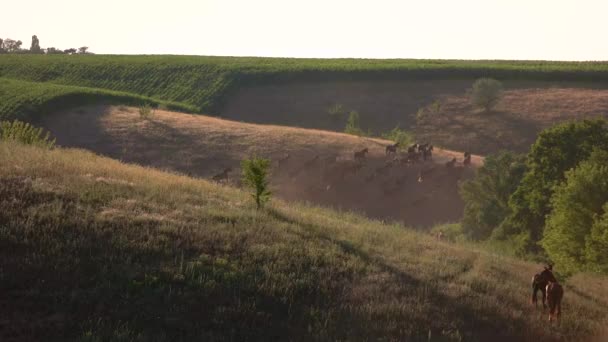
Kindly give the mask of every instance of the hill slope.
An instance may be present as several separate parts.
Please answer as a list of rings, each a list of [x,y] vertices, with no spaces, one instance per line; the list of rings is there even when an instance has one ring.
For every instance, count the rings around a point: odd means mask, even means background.
[[[0,142],[0,304],[0,337],[3,341],[77,338],[87,340],[202,340],[349,339],[508,341],[582,340],[598,334],[606,322],[606,280],[580,275],[568,280],[561,326],[547,326],[546,317],[528,306],[529,279],[539,266],[439,242],[405,229],[321,209],[275,201],[268,211],[255,212],[247,193],[203,181],[129,165],[76,150],[47,151]]]
[[[473,175],[473,170],[459,166],[449,169],[443,164],[455,155],[462,162],[462,153],[436,150],[432,161],[409,164],[386,164],[394,158],[385,156],[385,146],[393,142],[376,139],[369,139],[333,132],[241,123],[203,116],[160,111],[150,120],[141,120],[136,109],[126,107],[94,106],[43,116],[37,124],[49,129],[61,146],[85,148],[121,160],[202,177],[210,178],[229,167],[233,169],[226,181],[238,185],[240,161],[254,154],[273,159],[273,191],[283,199],[306,201],[364,213],[370,217],[388,220],[398,220],[417,227],[427,227],[434,224],[458,221],[462,215],[463,203],[458,193],[458,182]],[[369,147],[370,153],[359,170],[353,159],[353,152]],[[278,160],[288,155],[288,159],[279,166]],[[474,156],[472,164],[479,164],[481,159]]]
[[[224,118],[265,124],[269,123],[320,129],[343,130],[350,110],[360,113],[362,129],[377,132],[387,132],[397,125],[416,134],[419,140],[461,151],[466,150],[485,155],[504,149],[526,152],[541,130],[559,122],[570,120],[602,116],[608,117],[608,90],[605,85],[558,82],[506,81],[504,97],[494,111],[486,114],[471,106],[469,93],[473,80],[403,80],[395,81],[377,80],[371,81],[315,82],[252,86],[241,89],[229,99],[221,112]],[[343,109],[341,115],[330,115],[328,110],[338,105]]]

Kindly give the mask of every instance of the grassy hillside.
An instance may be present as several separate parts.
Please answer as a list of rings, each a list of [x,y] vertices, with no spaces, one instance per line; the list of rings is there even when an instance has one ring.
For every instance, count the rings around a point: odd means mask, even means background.
[[[0,78],[0,119],[26,118],[32,115],[59,110],[89,103],[116,103],[137,105],[145,103],[149,103],[184,111],[191,110],[188,106],[150,98],[139,95],[107,90],[73,86],[69,86],[47,83],[33,82]]]
[[[173,340],[312,340],[372,340],[539,341],[599,339],[608,313],[606,280],[581,274],[567,281],[561,326],[547,326],[546,317],[528,306],[529,279],[539,266],[437,241],[398,226],[382,224],[353,215],[276,201],[268,211],[256,213],[247,193],[180,176],[121,163],[78,150],[43,150],[0,142],[0,303],[0,337],[3,341],[24,340]]]
[[[105,89],[130,93],[183,104],[197,108],[197,112],[218,113],[228,96],[242,86],[297,81],[378,80],[429,79],[473,79],[484,76],[507,79],[600,82],[608,82],[608,63],[597,62],[487,61],[425,60],[303,59],[172,56],[130,56],[2,55],[0,59],[0,77]]]

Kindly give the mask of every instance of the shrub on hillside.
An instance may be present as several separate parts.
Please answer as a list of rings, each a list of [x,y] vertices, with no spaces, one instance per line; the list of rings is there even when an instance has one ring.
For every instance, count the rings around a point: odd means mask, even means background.
[[[253,190],[252,196],[255,201],[257,209],[261,208],[271,199],[271,193],[269,189],[269,183],[268,179],[270,163],[270,160],[262,158],[254,157],[250,159],[242,161],[242,175],[243,183]]]
[[[143,104],[145,105],[140,106],[138,110],[139,114],[141,119],[146,120],[147,120],[151,119],[154,115],[154,109],[148,104]]]
[[[400,129],[398,125],[390,131],[382,135],[383,139],[391,140],[400,145],[397,146],[401,149],[404,149],[413,144],[414,140],[413,136],[410,132]]]
[[[361,129],[360,122],[360,116],[358,112],[356,111],[350,111],[346,126],[344,131],[345,133],[354,135],[363,136],[365,135],[365,132]]]
[[[474,82],[471,94],[471,100],[473,104],[478,107],[482,108],[486,111],[493,109],[500,100],[502,96],[503,87],[501,82],[490,78],[481,78]]]
[[[51,139],[49,131],[45,132],[44,129],[35,127],[27,123],[16,120],[12,121],[4,121],[0,122],[0,140],[5,141],[16,141],[20,143],[48,148],[52,148],[55,143],[55,139]]]
[[[483,240],[489,238],[493,232],[510,213],[509,198],[517,188],[525,172],[525,156],[507,152],[503,152],[496,155],[486,157],[483,166],[478,169],[475,178],[464,182],[460,188],[460,194],[465,204],[464,212],[462,223],[463,232],[470,238],[476,240]]]
[[[608,223],[606,210],[608,206],[608,150],[595,150],[588,160],[581,162],[578,167],[566,172],[566,180],[557,187],[551,201],[553,210],[547,219],[542,245],[550,257],[566,272],[574,272],[578,270],[587,268],[608,270],[608,248],[608,238]]]

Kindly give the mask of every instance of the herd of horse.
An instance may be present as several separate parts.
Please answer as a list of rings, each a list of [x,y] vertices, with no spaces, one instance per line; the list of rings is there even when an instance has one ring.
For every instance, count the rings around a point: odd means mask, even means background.
[[[387,170],[391,167],[398,164],[414,164],[431,160],[433,156],[434,146],[428,143],[424,144],[416,143],[407,147],[406,152],[399,152],[399,143],[394,143],[385,147],[385,154],[387,158],[385,165],[378,168],[370,178]],[[343,168],[342,179],[349,174],[353,174],[360,170],[365,162],[370,149],[366,147],[353,153],[352,157],[353,165],[347,165]],[[321,161],[326,165],[338,162],[338,156],[333,156],[322,158],[317,154],[311,159],[306,161],[297,169],[296,174],[308,168]],[[220,173],[213,175],[212,180],[218,182],[223,182],[228,180],[232,168],[225,168]],[[276,159],[277,169],[284,169],[291,159],[291,155],[288,153]],[[461,164],[466,167],[471,165],[471,152],[464,152],[464,158]],[[457,160],[455,157],[445,163],[445,168],[452,168],[456,166]],[[423,178],[422,173],[418,178],[419,183]]]

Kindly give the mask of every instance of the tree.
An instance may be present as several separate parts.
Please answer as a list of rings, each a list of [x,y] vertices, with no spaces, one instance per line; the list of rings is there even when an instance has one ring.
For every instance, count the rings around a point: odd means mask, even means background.
[[[82,46],[84,47],[80,47],[78,50],[78,53],[81,54],[87,54],[88,47],[86,46]]]
[[[567,171],[565,181],[555,188],[555,192],[551,199],[553,209],[547,219],[544,237],[541,242],[544,248],[551,259],[560,265],[561,270],[571,273],[592,266],[596,263],[608,260],[608,249],[602,249],[606,242],[606,225],[607,221],[601,218],[606,218],[607,213],[605,209],[608,204],[608,150],[595,150],[587,160],[582,162],[574,169]]]
[[[38,54],[43,53],[42,49],[40,47],[39,40],[36,35],[33,35],[32,38],[30,50],[30,53],[34,53]]]
[[[46,49],[46,54],[63,54],[65,53],[61,50],[54,47],[49,47],[47,48]]]
[[[600,272],[608,274],[608,202],[602,209],[604,214],[596,220],[593,226],[592,226],[590,235],[586,238],[586,249],[585,251],[588,268],[593,271]]]
[[[350,111],[346,126],[344,132],[350,134],[362,136],[364,133],[360,127],[360,117],[359,113],[355,111]]]
[[[4,47],[3,42],[4,44],[4,40],[0,38],[0,53],[5,53]]]
[[[3,49],[8,53],[16,53],[20,51],[21,49],[22,42],[19,40],[16,41],[9,38],[8,38],[3,41]]]
[[[502,152],[496,155],[486,157],[483,166],[478,169],[475,178],[464,182],[460,187],[460,194],[465,204],[464,213],[462,221],[462,230],[470,239],[481,240],[489,238],[494,231],[510,213],[509,198],[517,188],[525,172],[525,156],[507,152]]]
[[[254,157],[250,159],[242,161],[242,177],[244,184],[253,190],[252,196],[254,199],[258,210],[262,208],[266,202],[270,201],[271,194],[269,187],[268,177],[270,164],[270,160],[262,158]]]
[[[503,90],[501,82],[490,78],[481,78],[474,82],[471,94],[471,100],[473,104],[478,107],[482,108],[486,111],[492,110],[500,100],[502,96],[502,92]]]
[[[509,205],[512,212],[502,226],[505,235],[529,234],[529,244],[528,248],[532,251],[539,246],[535,243],[542,239],[546,216],[551,213],[551,198],[556,186],[564,180],[566,171],[576,167],[579,163],[587,159],[595,148],[608,150],[608,131],[607,122],[601,118],[594,120],[585,120],[560,124],[541,132],[532,147],[527,159],[527,170],[520,184],[509,200]]]
[[[64,52],[66,54],[74,54],[78,51],[74,48],[68,48],[70,49],[65,49]]]

